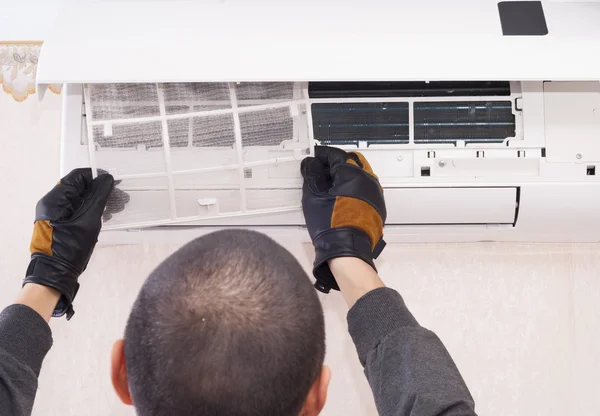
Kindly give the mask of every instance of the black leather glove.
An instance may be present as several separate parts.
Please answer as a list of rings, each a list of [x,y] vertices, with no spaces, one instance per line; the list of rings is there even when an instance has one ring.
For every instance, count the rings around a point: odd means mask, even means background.
[[[69,320],[74,313],[72,303],[79,287],[78,278],[85,269],[95,247],[101,227],[101,219],[109,195],[113,187],[114,179],[110,174],[103,174],[93,180],[91,168],[73,170],[39,201],[36,207],[36,215],[33,235],[30,248],[31,259],[23,284],[34,283],[53,288],[61,293],[61,297],[53,313],[55,317],[66,315]]]
[[[301,172],[304,179],[302,204],[307,227],[316,251],[313,273],[317,280],[315,286],[320,292],[328,293],[331,289],[340,290],[328,266],[328,260],[339,257],[357,257],[368,263],[375,269],[374,261],[386,245],[383,239],[383,227],[386,217],[386,209],[381,185],[363,155],[357,152],[348,153],[340,149],[318,145],[315,149],[315,157],[307,157],[302,161]]]

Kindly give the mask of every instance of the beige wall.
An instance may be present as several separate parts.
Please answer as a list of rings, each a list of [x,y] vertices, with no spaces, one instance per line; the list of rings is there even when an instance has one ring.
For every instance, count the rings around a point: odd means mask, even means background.
[[[379,262],[381,274],[387,284],[399,290],[421,324],[436,331],[456,361],[474,396],[480,415],[595,415],[600,405],[600,336],[598,329],[600,310],[599,245],[446,244],[442,245],[389,245]],[[81,281],[82,286],[75,303],[76,314],[73,321],[53,320],[54,345],[43,366],[34,414],[38,416],[132,415],[133,411],[120,404],[112,392],[109,380],[109,352],[112,341],[122,334],[129,309],[144,278],[154,266],[178,247],[172,246],[141,246],[98,247]],[[41,104],[34,95],[20,104],[0,91],[0,165],[1,191],[0,220],[3,237],[0,241],[0,305],[9,304],[17,293],[28,261],[28,248],[35,201],[57,181],[59,151],[60,97],[49,93]],[[344,303],[339,293],[322,297],[326,315],[328,351],[326,361],[334,372],[325,415],[374,415],[376,411],[346,328]],[[288,247],[308,269],[312,254],[309,248],[289,241]]]

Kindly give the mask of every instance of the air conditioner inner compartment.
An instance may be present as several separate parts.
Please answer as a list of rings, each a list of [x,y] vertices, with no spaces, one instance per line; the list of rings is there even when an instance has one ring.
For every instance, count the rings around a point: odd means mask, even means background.
[[[119,182],[105,216],[105,229],[134,228],[174,224],[251,224],[255,225],[304,224],[300,208],[302,182],[299,171],[301,159],[311,154],[313,144],[369,146],[382,145],[395,146],[432,145],[454,146],[486,143],[502,146],[505,139],[516,136],[517,122],[509,83],[492,82],[452,83],[354,83],[348,83],[250,83],[90,84],[84,87],[86,132],[82,145],[88,146],[91,167],[111,172]],[[385,194],[389,209],[387,224],[514,224],[517,192],[515,187],[441,188],[394,185]],[[391,166],[381,171],[388,177]]]

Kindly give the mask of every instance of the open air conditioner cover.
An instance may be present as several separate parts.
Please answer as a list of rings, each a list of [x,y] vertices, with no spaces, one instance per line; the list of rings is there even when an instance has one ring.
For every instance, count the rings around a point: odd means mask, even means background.
[[[200,2],[160,1],[74,2],[64,9],[44,43],[38,70],[38,83],[182,82],[331,81],[516,80],[600,80],[600,3],[574,4],[544,1],[541,20],[547,20],[548,34],[536,36],[504,36],[497,0],[425,0],[408,2],[387,0],[359,1],[326,1],[310,0],[299,2],[229,0],[225,2],[213,0]]]

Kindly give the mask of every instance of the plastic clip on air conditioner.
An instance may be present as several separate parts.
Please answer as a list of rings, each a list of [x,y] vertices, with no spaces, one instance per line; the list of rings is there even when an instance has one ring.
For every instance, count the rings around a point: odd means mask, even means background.
[[[295,104],[290,106],[290,115],[293,117],[295,117],[299,115],[299,112],[298,105]]]
[[[215,198],[207,198],[203,199],[197,199],[198,205],[198,215],[203,216],[215,216],[219,214],[218,204],[218,200]]]
[[[105,123],[103,126],[103,134],[105,137],[109,137],[113,136],[113,128],[112,123]]]

